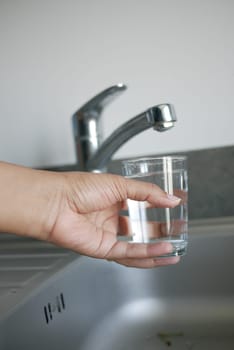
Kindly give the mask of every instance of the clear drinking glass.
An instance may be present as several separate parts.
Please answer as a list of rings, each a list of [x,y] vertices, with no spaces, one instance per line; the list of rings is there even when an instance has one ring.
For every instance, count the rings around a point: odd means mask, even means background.
[[[127,200],[129,218],[129,222],[125,227],[126,232],[121,232],[118,238],[124,240],[131,242],[144,243],[152,243],[166,241],[170,242],[174,248],[173,252],[166,256],[180,256],[186,254],[188,234],[188,218],[187,199],[188,185],[187,174],[186,157],[182,156],[163,156],[165,157],[147,158],[141,158],[130,160],[126,160],[122,161],[122,174],[126,177],[142,181],[154,183],[170,195],[174,195],[182,199],[180,203],[176,208],[159,208],[149,206],[149,203],[132,200]]]

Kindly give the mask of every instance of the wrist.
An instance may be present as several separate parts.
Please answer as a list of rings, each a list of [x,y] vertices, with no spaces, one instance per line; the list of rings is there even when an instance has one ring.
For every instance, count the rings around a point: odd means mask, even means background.
[[[39,239],[46,239],[55,221],[60,201],[62,181],[60,174],[44,171],[36,170],[20,166],[0,162],[0,191],[1,195],[0,208],[0,231],[5,232],[14,233],[26,236],[30,236]]]

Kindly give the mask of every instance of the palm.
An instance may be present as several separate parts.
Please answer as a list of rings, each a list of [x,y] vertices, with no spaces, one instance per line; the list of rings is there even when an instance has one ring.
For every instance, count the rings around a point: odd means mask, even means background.
[[[116,243],[116,235],[118,231],[118,218],[119,220],[118,211],[118,205],[114,205],[106,209],[85,214],[81,214],[69,208],[65,209],[59,216],[52,233],[53,237],[53,242],[57,244],[79,252],[83,254],[95,257],[103,258],[107,257],[112,248]]]

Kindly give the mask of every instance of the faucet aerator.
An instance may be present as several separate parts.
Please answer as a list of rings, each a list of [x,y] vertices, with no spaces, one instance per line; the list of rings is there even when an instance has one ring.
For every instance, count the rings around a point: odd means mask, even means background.
[[[157,132],[162,132],[166,131],[170,129],[174,126],[175,123],[173,122],[164,122],[162,123],[158,123],[158,124],[154,126],[154,130],[159,131]]]

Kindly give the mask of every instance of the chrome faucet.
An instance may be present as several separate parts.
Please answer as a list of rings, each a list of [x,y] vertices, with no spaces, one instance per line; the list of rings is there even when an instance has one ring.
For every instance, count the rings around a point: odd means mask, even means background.
[[[78,170],[83,171],[89,171],[100,172],[104,171],[113,154],[127,141],[139,133],[152,127],[153,129],[161,132],[172,128],[177,120],[174,109],[172,104],[160,104],[152,107],[123,124],[118,128],[104,141],[102,141],[101,115],[103,108],[117,96],[127,88],[127,86],[123,84],[118,84],[104,90],[86,103],[73,115],[72,119],[78,165]]]

